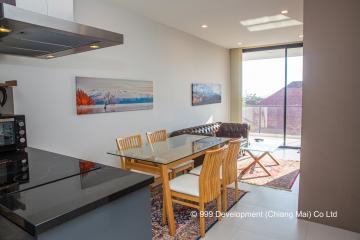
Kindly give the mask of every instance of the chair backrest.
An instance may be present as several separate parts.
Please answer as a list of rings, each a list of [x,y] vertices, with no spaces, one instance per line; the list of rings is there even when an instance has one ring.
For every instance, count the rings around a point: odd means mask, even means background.
[[[135,135],[131,136],[123,138],[117,138],[116,140],[117,146],[120,151],[122,151],[134,148],[142,147],[142,140],[141,135]]]
[[[237,160],[240,149],[241,141],[240,139],[236,139],[231,141],[230,140],[228,147],[228,151],[227,155],[224,159],[223,163],[222,164],[222,182],[224,186],[228,185],[236,181],[237,181]]]
[[[147,132],[146,134],[148,142],[151,144],[161,141],[165,141],[167,138],[167,134],[166,130],[159,130],[157,131],[151,132]]]
[[[222,147],[222,148],[206,152],[200,175],[199,183],[200,197],[205,203],[211,201],[215,199],[219,196],[221,192],[220,171],[220,167],[226,155],[227,147],[226,146]]]

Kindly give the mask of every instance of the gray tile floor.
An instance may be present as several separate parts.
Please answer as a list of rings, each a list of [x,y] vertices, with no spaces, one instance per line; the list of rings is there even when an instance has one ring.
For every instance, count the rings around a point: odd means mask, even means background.
[[[293,187],[291,192],[269,188],[240,183],[240,188],[249,192],[231,209],[230,213],[251,213],[258,214],[262,213],[277,214],[287,214],[289,215],[281,217],[248,217],[244,218],[236,217],[227,217],[212,227],[206,234],[205,240],[217,240],[221,239],[226,240],[320,240],[360,240],[360,234],[324,225],[297,219],[295,216],[291,216],[288,212],[293,213],[298,209],[299,176]],[[285,159],[299,160],[300,156],[297,150],[278,150],[273,154],[280,158]]]

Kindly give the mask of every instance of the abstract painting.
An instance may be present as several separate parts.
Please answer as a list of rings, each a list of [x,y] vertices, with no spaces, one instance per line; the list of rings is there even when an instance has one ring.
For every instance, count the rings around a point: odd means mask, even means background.
[[[221,103],[221,84],[192,84],[192,104],[193,106],[217,103]]]
[[[117,79],[98,78],[80,77],[76,77],[76,96],[77,114],[91,114],[96,113],[117,112],[153,109],[153,81],[141,81]]]

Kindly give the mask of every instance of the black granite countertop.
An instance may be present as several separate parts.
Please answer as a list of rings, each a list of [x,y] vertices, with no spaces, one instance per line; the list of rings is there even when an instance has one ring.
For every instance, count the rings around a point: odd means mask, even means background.
[[[36,149],[27,148],[29,167],[29,179],[18,186],[14,191],[10,191],[0,197],[0,214],[33,235],[39,234],[53,227],[99,207],[150,184],[153,182],[153,177],[103,165],[89,162],[65,156]]]
[[[3,240],[35,240],[36,238],[28,233],[24,230],[18,227],[18,226],[11,222],[7,219],[0,215],[0,239]]]
[[[50,152],[32,148],[27,148],[26,151],[20,151],[0,153],[0,163],[0,169],[1,170],[0,176],[7,175],[7,178],[0,178],[0,191],[2,186],[9,185],[9,181],[17,182],[17,189],[12,188],[11,192],[18,191],[22,191],[55,181],[78,175],[82,173],[98,169],[103,165],[95,163]],[[11,173],[18,167],[25,168],[26,178],[20,179],[12,174]],[[21,166],[11,166],[11,164],[3,164],[10,161],[17,162],[25,161],[28,163],[24,164],[20,163]],[[15,180],[10,178],[17,178]]]

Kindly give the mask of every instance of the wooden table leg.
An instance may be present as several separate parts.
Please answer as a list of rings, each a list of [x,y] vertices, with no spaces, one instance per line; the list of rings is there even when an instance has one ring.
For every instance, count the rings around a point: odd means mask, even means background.
[[[267,152],[267,154],[277,165],[281,165],[280,164],[270,153],[271,152]]]
[[[126,161],[122,156],[120,160],[121,160],[121,168],[126,170]]]
[[[238,185],[238,181],[236,178],[235,185],[235,201],[239,200],[238,199],[238,188],[239,190]]]
[[[251,167],[257,164],[259,164],[260,167],[270,176],[271,176],[270,172],[266,169],[264,165],[260,162],[261,159],[268,154],[268,152],[264,152],[263,154],[258,157],[257,157],[250,152],[251,151],[246,150],[246,151],[254,161],[245,168],[241,173],[243,175],[251,169]]]
[[[242,170],[241,174],[243,175],[249,171],[254,164],[256,164],[256,158],[250,151],[246,150],[244,151],[250,155],[250,156],[254,161],[249,164],[246,168]]]
[[[259,156],[256,160],[256,163],[259,164],[260,167],[270,176],[271,176],[271,174],[266,168],[260,161],[263,157],[267,155],[267,152],[264,152],[263,154]]]
[[[127,167],[127,163],[129,160],[127,158],[123,157],[121,159],[122,169],[127,170],[131,170]]]
[[[223,188],[221,192],[222,198],[221,200],[222,204],[222,210],[223,212],[227,212],[227,187],[226,185],[222,185],[222,189]],[[219,209],[216,210],[220,211]]]
[[[168,168],[167,165],[161,165],[161,175],[163,183],[163,192],[164,196],[163,198],[165,202],[166,213],[166,217],[168,222],[169,232],[170,236],[174,236],[176,232],[175,226],[175,222],[173,209],[169,184]]]

